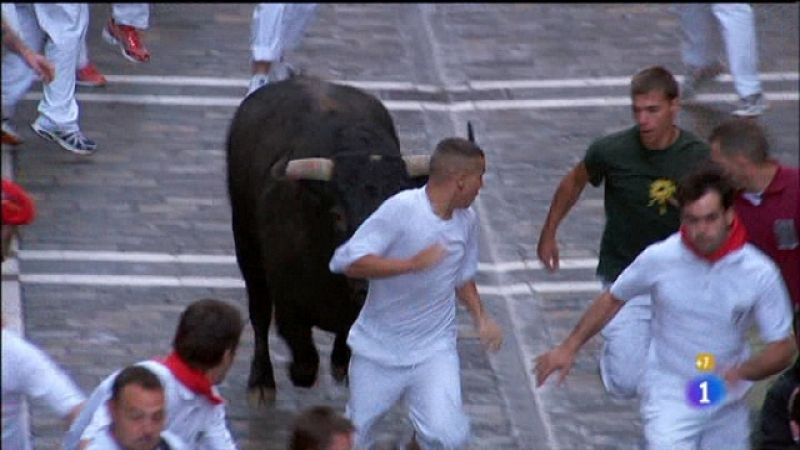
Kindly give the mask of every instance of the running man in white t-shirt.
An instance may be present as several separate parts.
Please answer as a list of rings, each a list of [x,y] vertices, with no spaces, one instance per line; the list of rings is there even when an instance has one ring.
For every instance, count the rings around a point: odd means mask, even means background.
[[[458,353],[456,347],[456,297],[465,304],[473,319],[482,341],[492,350],[498,349],[502,341],[502,331],[482,307],[474,279],[478,263],[478,219],[471,205],[480,190],[485,166],[484,152],[478,147],[465,139],[451,138],[440,142],[431,158],[429,182],[424,187],[401,192],[390,198],[361,225],[350,240],[337,249],[330,263],[330,269],[351,277],[369,279],[369,292],[364,306],[352,328],[347,341],[353,353],[349,368],[350,394],[346,412],[357,429],[356,448],[367,449],[373,444],[373,426],[398,401],[405,397],[418,443],[422,448],[461,448],[469,438],[469,422],[462,408]]]
[[[82,392],[62,369],[58,367],[50,357],[38,348],[15,333],[2,327],[2,449],[29,450],[34,448],[30,440],[29,424],[24,412],[23,401],[25,397],[43,403],[69,424],[74,420],[83,406],[85,398]]]
[[[568,375],[580,347],[595,334],[633,297],[647,293],[653,295],[652,344],[646,361],[641,386],[641,411],[648,449],[749,449],[750,424],[744,395],[752,383],[784,370],[792,361],[796,348],[791,332],[791,312],[787,289],[775,264],[755,247],[747,243],[744,227],[736,217],[733,207],[734,191],[718,167],[704,167],[682,181],[676,194],[681,207],[681,230],[670,237],[645,249],[608,290],[596,299],[564,342],[536,359],[537,382],[540,387],[555,370],[560,370],[560,382]],[[757,354],[750,357],[746,333],[755,322],[766,346]],[[698,378],[714,375],[726,392],[714,400],[709,384],[694,386]],[[714,356],[714,368],[704,367],[710,359],[700,360],[702,354]],[[699,401],[693,403],[692,390],[702,392]]]

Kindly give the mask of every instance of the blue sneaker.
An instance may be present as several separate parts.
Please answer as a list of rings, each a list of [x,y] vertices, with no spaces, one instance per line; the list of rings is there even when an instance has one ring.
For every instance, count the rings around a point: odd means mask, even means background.
[[[33,122],[30,126],[36,134],[45,139],[55,142],[66,150],[78,155],[91,155],[96,149],[96,143],[84,136],[80,130],[70,131],[48,130],[41,126],[38,122]]]

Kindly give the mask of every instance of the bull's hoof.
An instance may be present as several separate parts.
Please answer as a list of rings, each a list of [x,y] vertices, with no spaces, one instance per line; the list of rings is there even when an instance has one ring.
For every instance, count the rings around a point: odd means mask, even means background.
[[[317,365],[311,365],[311,366],[291,363],[289,372],[290,378],[293,384],[298,387],[309,388],[315,384],[317,373]]]
[[[247,396],[248,405],[253,408],[263,408],[272,406],[275,402],[276,396],[276,391],[274,388],[260,387],[249,388]]]
[[[331,374],[335,381],[340,384],[347,382],[348,369],[347,365],[342,366],[332,365],[331,368]]]

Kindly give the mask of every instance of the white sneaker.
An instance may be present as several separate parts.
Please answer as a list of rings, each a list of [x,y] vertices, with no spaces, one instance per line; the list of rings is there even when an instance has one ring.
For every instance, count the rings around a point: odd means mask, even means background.
[[[764,113],[768,107],[768,105],[762,93],[756,93],[741,99],[739,106],[732,114],[736,116],[745,117],[751,117],[758,116]]]
[[[256,74],[251,78],[248,90],[246,97],[248,96],[258,89],[268,84],[271,80],[268,74]]]
[[[298,72],[292,65],[284,61],[274,62],[269,73],[270,81],[273,82],[282,81],[292,77]]]

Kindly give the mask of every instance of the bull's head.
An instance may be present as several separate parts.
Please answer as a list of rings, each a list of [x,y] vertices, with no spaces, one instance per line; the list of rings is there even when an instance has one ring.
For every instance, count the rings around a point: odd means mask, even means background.
[[[426,155],[395,156],[348,154],[338,154],[333,159],[323,158],[308,158],[291,160],[286,164],[284,174],[288,178],[298,180],[307,180],[326,181],[336,198],[331,210],[337,227],[337,234],[342,241],[353,234],[359,225],[388,198],[398,192],[416,185],[414,180],[427,175],[430,157]]]

